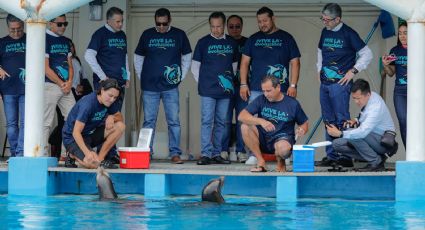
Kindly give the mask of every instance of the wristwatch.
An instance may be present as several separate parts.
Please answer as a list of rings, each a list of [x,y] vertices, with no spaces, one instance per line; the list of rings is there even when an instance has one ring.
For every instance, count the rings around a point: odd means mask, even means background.
[[[297,84],[290,84],[290,87],[295,88],[297,88]]]
[[[351,70],[351,71],[353,74],[357,74],[359,72],[354,66]]]

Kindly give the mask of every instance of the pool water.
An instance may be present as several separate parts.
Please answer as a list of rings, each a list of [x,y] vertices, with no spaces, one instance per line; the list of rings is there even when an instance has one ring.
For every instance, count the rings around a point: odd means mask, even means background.
[[[119,201],[98,201],[95,195],[61,195],[44,198],[24,197],[14,197],[0,194],[0,229],[144,229],[306,229],[425,229],[425,203],[418,202],[408,203],[389,201],[359,201],[327,199],[304,199],[298,202],[276,203],[275,199],[267,198],[225,196],[226,204],[221,205],[199,202],[200,197],[173,197],[163,200],[144,200],[143,196],[137,195],[121,195]]]

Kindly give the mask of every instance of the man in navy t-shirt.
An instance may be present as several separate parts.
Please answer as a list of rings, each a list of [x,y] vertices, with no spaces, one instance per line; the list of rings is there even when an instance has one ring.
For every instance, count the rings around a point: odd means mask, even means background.
[[[59,107],[65,120],[67,117],[69,112],[76,102],[71,91],[73,79],[73,74],[72,55],[71,53],[69,39],[63,36],[64,33],[68,24],[65,15],[62,15],[57,17],[49,22],[49,28],[46,32],[46,55],[45,60],[46,64],[45,73],[45,100],[44,127],[45,153],[47,156],[48,150],[48,139],[52,128],[57,106]]]
[[[226,117],[229,107],[230,98],[234,93],[234,74],[237,69],[237,60],[238,52],[236,42],[231,37],[224,35],[225,15],[221,12],[213,12],[209,17],[209,21],[211,34],[205,36],[198,41],[194,52],[191,70],[195,79],[198,83],[198,91],[201,98],[201,159],[196,163],[199,165],[205,165],[213,163],[224,164],[229,164],[230,161],[223,159],[220,154],[222,147],[223,135],[225,131],[225,125]]]
[[[240,95],[243,100],[251,102],[257,97],[262,95],[261,88],[261,80],[263,76],[270,75],[274,76],[280,80],[281,88],[282,92],[292,97],[296,97],[297,93],[297,85],[299,77],[300,65],[300,59],[301,55],[295,40],[292,35],[287,32],[276,27],[274,13],[269,7],[262,7],[257,12],[257,20],[259,31],[252,35],[247,41],[242,55],[240,71]],[[255,164],[256,159],[251,155],[245,164]],[[292,71],[289,73],[289,68]]]
[[[164,109],[168,126],[169,140],[169,153],[172,163],[180,164],[183,163],[180,157],[182,153],[180,146],[180,141],[181,131],[179,115],[179,94],[178,87],[180,83],[185,77],[189,69],[191,58],[191,49],[190,44],[185,32],[175,27],[171,27],[171,15],[169,10],[165,8],[160,8],[155,13],[155,27],[145,30],[142,34],[135,52],[134,63],[136,74],[140,78],[142,92],[144,117],[143,128],[151,128],[155,131],[159,106],[161,98],[164,105]],[[150,146],[152,150],[153,137]]]
[[[8,35],[0,39],[0,89],[3,100],[5,116],[6,118],[7,135],[10,146],[10,157],[23,156],[24,144],[24,128],[25,94],[25,63],[26,37],[24,31],[24,22],[13,15],[8,14],[6,20],[9,33]]]
[[[67,156],[65,163],[65,167],[78,167],[75,163],[76,160],[83,166],[87,168],[97,168],[99,165],[105,168],[117,168],[111,161],[105,158],[110,149],[113,147],[123,134],[126,126],[123,122],[123,118],[119,110],[119,105],[116,101],[120,94],[121,87],[115,79],[108,79],[101,82],[99,90],[81,98],[72,109],[64,125],[62,132],[63,138],[63,142],[67,151]],[[102,147],[98,150],[98,154],[91,149],[102,143]]]
[[[276,77],[280,80],[282,92],[292,97],[296,97],[300,66],[300,52],[293,36],[287,32],[276,27],[275,22],[275,17],[273,11],[267,7],[262,7],[257,12],[257,19],[259,31],[251,36],[246,43],[242,56],[240,72],[241,85],[240,92],[241,97],[246,101],[249,99],[251,101],[261,94],[261,78],[266,75],[271,75]],[[251,77],[248,79],[249,71]],[[289,75],[289,69],[291,69],[291,73]]]
[[[350,89],[354,75],[366,68],[372,58],[372,52],[353,29],[348,26],[341,21],[342,11],[340,6],[335,3],[329,3],[323,7],[321,19],[325,26],[322,31],[318,47],[318,52],[317,69],[320,81],[320,101],[322,113],[322,117],[325,122],[332,124],[341,129],[344,122],[350,119],[349,108]],[[333,150],[332,146],[327,146],[326,151],[327,155],[320,164],[322,166],[330,166],[337,161],[341,166],[350,167],[354,166],[350,158],[341,157]],[[335,139],[326,133],[326,140],[331,141]],[[355,58],[358,53],[358,59]]]
[[[233,160],[231,155],[235,153],[229,151],[232,144],[231,141],[232,137],[231,136],[233,132],[233,127],[232,123],[233,119],[233,112],[235,109],[235,117],[237,117],[241,111],[245,108],[248,103],[246,101],[242,100],[239,94],[240,83],[240,79],[239,72],[241,55],[247,38],[242,35],[243,23],[243,19],[238,15],[230,15],[227,20],[227,29],[228,33],[236,42],[238,46],[238,69],[235,75],[234,81],[235,91],[234,95],[230,100],[229,109],[226,121],[226,130],[223,139],[222,154],[221,152],[222,157],[226,159],[230,152],[229,159]],[[234,133],[236,134],[236,156],[239,162],[244,163],[247,158],[242,137],[240,130],[240,122],[237,121],[236,129]]]
[[[303,136],[308,130],[308,119],[301,106],[295,98],[285,95],[281,90],[281,85],[279,79],[274,76],[268,75],[262,79],[261,86],[263,93],[247,106],[240,114],[238,118],[243,124],[241,128],[245,144],[253,153],[257,159],[257,166],[251,169],[251,172],[263,172],[267,171],[265,161],[262,156],[263,153],[275,154],[277,159],[277,166],[276,171],[285,173],[286,169],[285,160],[291,156],[293,146],[297,138]],[[295,124],[299,125],[295,132]]]
[[[99,82],[108,78],[113,78],[118,81],[119,85],[123,87],[118,103],[120,103],[120,110],[121,110],[124,94],[125,93],[124,88],[129,88],[130,78],[130,73],[128,65],[127,44],[126,34],[122,31],[123,21],[123,11],[116,7],[110,7],[106,13],[107,23],[96,31],[92,36],[85,54],[85,59],[93,71],[93,85],[96,90],[99,86]]]

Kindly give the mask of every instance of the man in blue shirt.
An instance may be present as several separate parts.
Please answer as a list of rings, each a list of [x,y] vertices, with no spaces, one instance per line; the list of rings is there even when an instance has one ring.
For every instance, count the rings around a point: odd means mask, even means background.
[[[185,77],[189,69],[191,58],[191,49],[190,44],[185,32],[175,27],[171,27],[171,15],[169,10],[165,8],[160,8],[155,13],[155,27],[145,30],[141,36],[134,55],[134,63],[136,74],[140,78],[142,92],[144,117],[143,128],[151,128],[155,131],[160,101],[162,99],[168,127],[169,139],[169,153],[172,163],[180,164],[183,163],[180,157],[182,153],[180,146],[180,141],[181,131],[179,115],[179,93],[178,86]],[[154,137],[150,144],[151,150]]]
[[[230,161],[224,159],[219,155],[222,149],[223,135],[225,131],[225,125],[226,117],[229,107],[230,98],[234,93],[234,74],[237,69],[237,60],[238,52],[236,42],[230,37],[224,34],[225,20],[225,15],[221,12],[213,12],[209,18],[211,34],[205,36],[198,41],[194,52],[191,70],[195,79],[198,83],[198,91],[201,98],[201,159],[196,163],[199,165],[205,165],[213,163],[224,164],[230,164]]]
[[[300,59],[301,55],[295,40],[291,34],[276,27],[274,13],[269,7],[262,7],[257,12],[257,19],[259,31],[251,36],[247,41],[245,45],[241,61],[240,76],[240,95],[243,100],[251,102],[257,97],[262,95],[261,88],[261,80],[263,76],[270,75],[274,76],[280,80],[281,88],[282,92],[292,97],[296,97],[297,93],[297,86],[300,68]],[[245,164],[255,164],[256,160],[252,155]],[[290,68],[291,73],[288,72]],[[248,77],[250,73],[250,79]]]
[[[231,142],[232,136],[234,126],[232,124],[234,111],[236,119],[240,112],[245,108],[248,103],[241,98],[239,94],[240,82],[240,78],[239,71],[241,55],[247,38],[242,35],[243,23],[243,19],[238,15],[230,15],[227,20],[227,30],[229,35],[235,40],[238,45],[238,49],[239,53],[238,58],[238,69],[235,75],[234,83],[235,89],[234,95],[230,100],[229,109],[226,122],[226,130],[223,139],[222,154],[221,152],[222,157],[226,159],[230,155],[229,159],[231,159],[232,153],[229,151],[232,144]],[[236,156],[239,162],[244,163],[247,159],[241,132],[240,129],[240,124],[237,120],[236,129],[234,133],[236,134]]]
[[[25,61],[26,37],[24,31],[24,22],[13,15],[7,14],[6,21],[9,33],[8,35],[0,39],[0,89],[3,100],[5,116],[6,118],[6,131],[10,147],[10,157],[23,156],[24,140],[25,88]]]
[[[107,23],[96,31],[92,36],[85,54],[85,59],[93,71],[93,83],[95,90],[99,88],[99,82],[108,78],[115,78],[123,89],[118,102],[121,103],[120,108],[122,107],[124,88],[128,88],[130,83],[130,73],[128,65],[127,44],[126,34],[122,31],[123,21],[123,11],[116,7],[110,7],[106,13]]]
[[[349,95],[353,77],[359,72],[366,69],[372,58],[372,52],[355,31],[341,21],[342,13],[341,7],[335,3],[330,3],[325,5],[322,11],[321,19],[325,27],[322,31],[318,47],[318,55],[317,65],[318,77],[321,83],[320,88],[320,100],[322,116],[325,123],[330,123],[340,128],[346,120],[350,120],[349,107]],[[347,167],[353,167],[352,160],[346,157],[341,157],[333,150],[332,146],[326,146],[326,152],[327,156],[321,161],[320,166],[330,166],[335,162]],[[331,141],[334,139],[330,136],[326,134],[326,140]]]
[[[386,159],[385,153],[397,150],[398,144],[391,149],[380,144],[385,131],[391,131],[395,134],[395,126],[388,108],[383,99],[376,92],[371,92],[370,87],[368,82],[362,79],[357,79],[353,84],[351,91],[351,95],[355,103],[361,108],[361,112],[359,118],[355,120],[348,120],[349,125],[359,127],[342,131],[332,124],[326,126],[328,135],[338,139],[333,140],[333,146],[336,152],[341,153],[343,156],[368,161],[368,166],[356,170],[360,171],[381,171],[385,170],[384,164]]]
[[[274,76],[268,75],[262,79],[261,86],[263,93],[247,106],[240,114],[238,118],[243,124],[241,128],[245,144],[253,153],[257,159],[257,166],[251,169],[251,172],[263,172],[267,171],[265,161],[261,153],[276,154],[277,164],[276,172],[286,172],[285,160],[291,156],[293,146],[297,138],[304,135],[308,130],[308,119],[299,103],[295,98],[285,95],[281,90],[281,85],[279,79]],[[295,124],[299,125],[295,132]]]
[[[56,111],[56,106],[58,106],[65,120],[69,112],[76,102],[71,91],[73,79],[73,74],[72,55],[71,53],[69,39],[63,36],[64,33],[68,24],[65,14],[57,17],[49,22],[49,28],[46,32],[46,42],[45,75],[46,73],[45,82],[45,102],[44,125],[45,152],[47,156],[48,148],[48,140],[52,127]]]

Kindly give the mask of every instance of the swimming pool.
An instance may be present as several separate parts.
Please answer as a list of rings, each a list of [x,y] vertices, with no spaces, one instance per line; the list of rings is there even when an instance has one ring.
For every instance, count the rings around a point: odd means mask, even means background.
[[[267,198],[225,196],[227,204],[221,205],[199,202],[200,197],[196,196],[184,197],[173,197],[163,200],[144,200],[143,196],[137,195],[120,195],[121,200],[111,202],[97,201],[97,196],[91,195],[61,195],[44,198],[24,197],[17,197],[0,195],[0,229],[113,229],[257,229],[419,229],[425,229],[425,202],[408,203],[389,201],[359,201],[328,199],[302,199],[298,202],[282,203],[276,203],[275,199]]]

